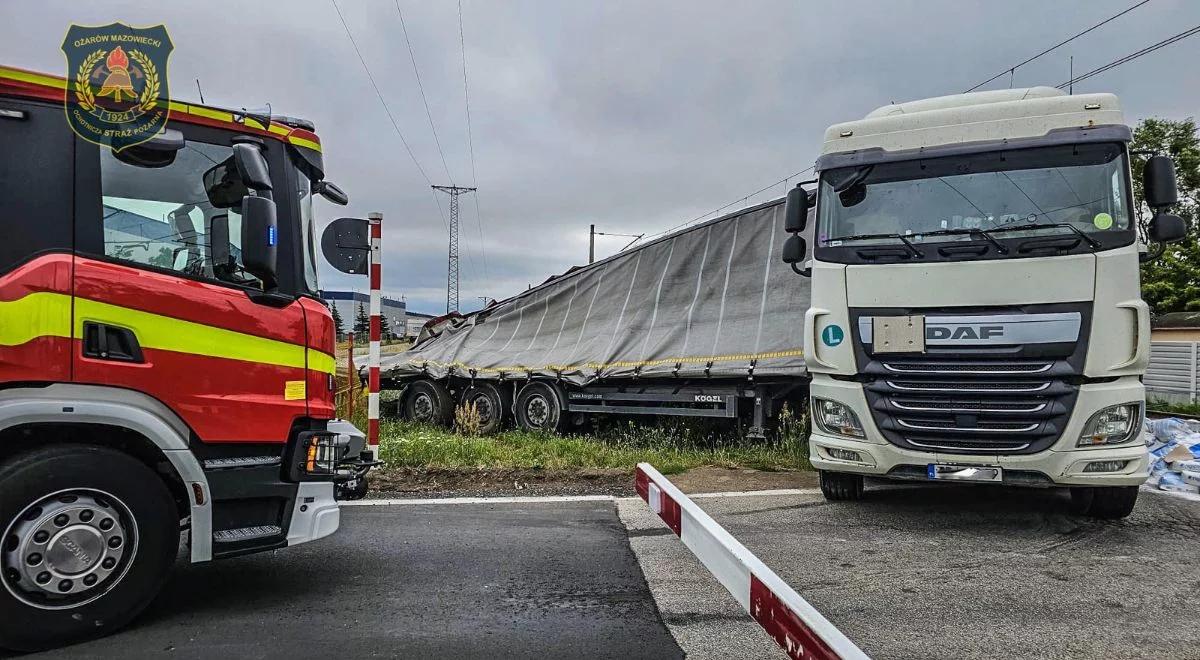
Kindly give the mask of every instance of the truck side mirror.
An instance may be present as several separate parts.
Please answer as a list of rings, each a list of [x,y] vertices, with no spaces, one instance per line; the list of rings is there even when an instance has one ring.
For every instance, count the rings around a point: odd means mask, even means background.
[[[808,192],[798,186],[788,192],[786,196],[784,226],[786,231],[793,234],[803,231],[806,225],[809,207]]]
[[[1148,229],[1148,236],[1152,241],[1165,244],[1181,240],[1187,236],[1187,225],[1184,219],[1176,215],[1160,212],[1151,219]]]
[[[262,281],[265,290],[275,289],[277,283],[277,256],[278,230],[276,218],[276,206],[273,200],[258,196],[246,196],[242,202],[242,260],[244,270]]]
[[[1175,170],[1173,162],[1168,156],[1156,155],[1147,159],[1143,169],[1143,184],[1145,200],[1149,207],[1156,210],[1174,205],[1178,200],[1178,193]]]
[[[782,257],[783,262],[789,264],[794,272],[807,277],[811,275],[811,269],[807,268],[801,269],[796,266],[805,260],[807,249],[807,245],[805,239],[798,234],[793,234],[784,242]]]
[[[370,249],[369,234],[369,226],[367,220],[359,218],[340,218],[329,224],[323,232],[321,240],[322,252],[328,262],[339,271],[350,274],[366,274]]]
[[[234,155],[234,161],[242,182],[248,187],[256,191],[263,192],[273,190],[268,166],[262,152],[256,145],[244,142],[233,145]]]

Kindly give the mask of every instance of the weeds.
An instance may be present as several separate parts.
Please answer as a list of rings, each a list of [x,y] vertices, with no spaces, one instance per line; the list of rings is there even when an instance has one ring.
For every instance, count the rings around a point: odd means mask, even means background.
[[[470,437],[476,437],[481,434],[482,422],[480,414],[474,400],[461,404],[455,409],[455,416],[454,428],[456,432],[462,435]]]

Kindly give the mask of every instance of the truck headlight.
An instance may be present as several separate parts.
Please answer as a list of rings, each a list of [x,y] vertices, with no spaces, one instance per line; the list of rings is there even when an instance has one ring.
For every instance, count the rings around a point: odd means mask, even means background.
[[[813,398],[813,417],[820,430],[828,434],[854,438],[864,438],[865,434],[859,419],[849,406],[836,401],[819,398]]]
[[[1132,402],[1104,408],[1092,415],[1084,426],[1076,446],[1082,447],[1123,444],[1134,439],[1142,425],[1142,402]]]

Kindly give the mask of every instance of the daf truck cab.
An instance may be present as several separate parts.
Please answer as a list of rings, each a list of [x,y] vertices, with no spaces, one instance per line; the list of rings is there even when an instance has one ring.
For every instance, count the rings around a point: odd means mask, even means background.
[[[197,562],[294,546],[330,535],[339,528],[338,482],[361,474],[363,434],[334,415],[334,333],[331,313],[319,299],[313,229],[314,196],[344,205],[347,197],[324,178],[320,141],[310,123],[171,101],[167,128],[144,143],[116,150],[89,142],[70,130],[63,111],[70,84],[61,78],[0,66],[0,648],[27,651],[68,644],[120,629],[154,600],[183,544],[188,561]]]
[[[1129,145],[1132,136],[1114,94],[1069,95],[1054,88],[1038,87],[957,95],[884,106],[860,120],[832,125],[825,133],[814,190],[791,189],[784,215],[789,237],[782,256],[800,276],[811,278],[812,302],[803,322],[805,360],[812,375],[810,456],[827,499],[852,500],[862,496],[865,477],[1069,488],[1077,513],[1110,518],[1128,516],[1149,470],[1141,437],[1145,392],[1141,381],[1149,356],[1150,314],[1140,295],[1138,211],[1132,194]],[[1184,237],[1185,223],[1168,212],[1176,197],[1173,165],[1166,156],[1152,156],[1144,169],[1146,201],[1154,212],[1146,232],[1151,242],[1164,243]]]

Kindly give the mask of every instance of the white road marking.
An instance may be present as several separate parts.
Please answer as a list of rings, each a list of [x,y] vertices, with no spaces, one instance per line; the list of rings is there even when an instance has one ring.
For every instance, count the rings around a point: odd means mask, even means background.
[[[573,496],[515,496],[493,497],[456,497],[420,499],[396,498],[366,499],[340,502],[341,506],[433,505],[446,504],[521,504],[632,500],[638,499],[637,495],[626,497],[620,497],[609,495],[577,495]],[[817,494],[821,490],[814,488],[803,488],[799,489],[779,489],[752,491],[733,491],[690,494],[690,498],[724,498],[762,496],[788,496]]]

